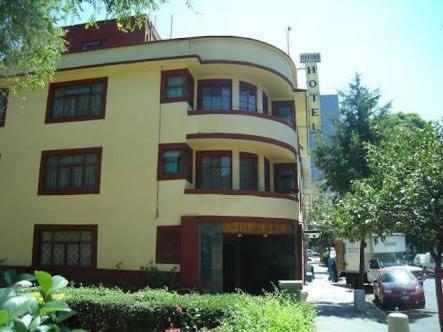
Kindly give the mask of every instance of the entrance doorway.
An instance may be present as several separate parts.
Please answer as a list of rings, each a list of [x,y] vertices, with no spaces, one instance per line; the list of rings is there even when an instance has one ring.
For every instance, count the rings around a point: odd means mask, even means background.
[[[243,233],[232,233],[232,226],[222,222],[200,222],[199,227],[199,265],[200,287],[203,291],[216,292],[232,292],[238,289],[254,294],[259,294],[264,290],[269,291],[281,280],[294,279],[296,275],[296,254],[295,237],[292,227],[286,229],[291,231],[286,234],[278,234],[279,228],[274,228],[275,234],[257,234],[257,228],[243,229]],[[261,224],[259,228],[263,231],[271,231],[266,228]]]
[[[268,291],[273,289],[273,284],[277,285],[278,280],[287,279],[294,279],[295,273],[295,249],[294,240],[288,235],[241,235],[223,235],[223,292],[231,292],[238,288],[249,293],[256,294],[260,293],[264,290]]]

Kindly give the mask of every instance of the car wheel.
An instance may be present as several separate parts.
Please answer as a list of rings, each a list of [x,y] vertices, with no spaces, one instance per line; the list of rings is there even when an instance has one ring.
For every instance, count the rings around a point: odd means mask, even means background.
[[[424,301],[422,302],[420,302],[417,307],[417,308],[422,309],[424,309],[426,304],[426,302]]]

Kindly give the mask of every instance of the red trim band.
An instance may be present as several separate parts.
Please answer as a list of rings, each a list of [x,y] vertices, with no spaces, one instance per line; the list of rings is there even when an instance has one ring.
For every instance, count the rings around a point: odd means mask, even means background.
[[[293,153],[296,158],[297,153],[295,148],[289,144],[278,140],[261,136],[244,134],[232,133],[196,133],[194,134],[187,134],[185,138],[190,139],[234,139],[254,141],[271,144],[284,148],[288,150]]]

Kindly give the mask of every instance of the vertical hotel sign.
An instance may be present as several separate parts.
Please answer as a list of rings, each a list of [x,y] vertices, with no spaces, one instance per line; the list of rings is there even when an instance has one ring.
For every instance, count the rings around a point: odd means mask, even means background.
[[[309,118],[310,128],[311,132],[321,132],[321,122],[320,99],[319,87],[318,74],[317,63],[321,61],[320,53],[301,53],[300,56],[300,62],[305,63],[307,84],[307,93]]]

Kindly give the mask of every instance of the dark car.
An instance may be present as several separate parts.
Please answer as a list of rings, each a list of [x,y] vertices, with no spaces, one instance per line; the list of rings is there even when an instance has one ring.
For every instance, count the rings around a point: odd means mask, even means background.
[[[425,308],[425,300],[423,286],[421,282],[410,272],[402,266],[398,267],[391,267],[383,268],[378,271],[375,279],[373,285],[375,300],[379,302],[381,306],[392,305],[407,305],[416,306],[420,308]]]

